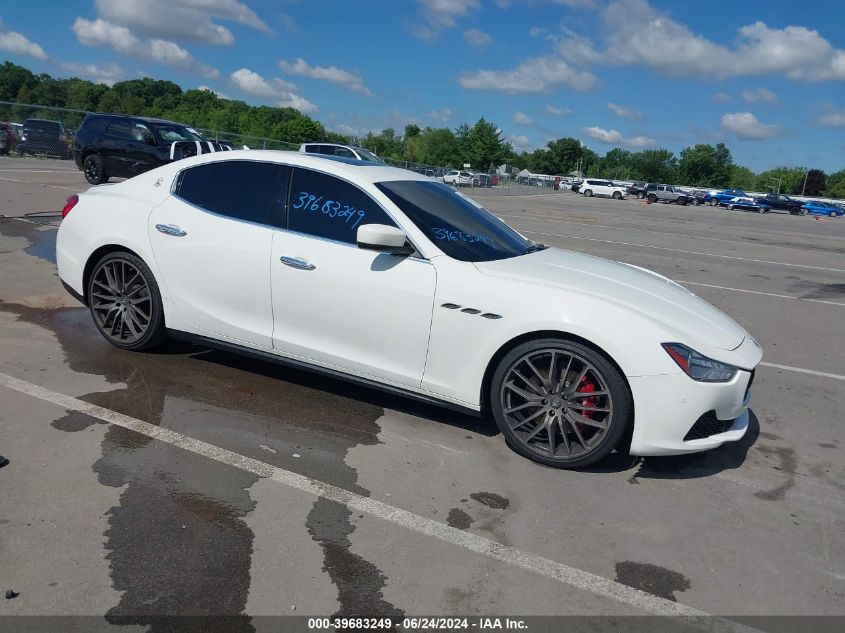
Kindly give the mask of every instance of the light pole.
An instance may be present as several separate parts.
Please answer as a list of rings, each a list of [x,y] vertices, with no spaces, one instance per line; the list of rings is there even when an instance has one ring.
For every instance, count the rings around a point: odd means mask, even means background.
[[[804,182],[802,188],[802,194],[801,192],[802,197],[804,196],[805,192],[808,175],[809,171],[808,167],[805,173],[805,177]]]
[[[778,183],[777,190],[778,195],[779,193],[782,180],[781,178],[768,177],[769,180],[775,181]]]

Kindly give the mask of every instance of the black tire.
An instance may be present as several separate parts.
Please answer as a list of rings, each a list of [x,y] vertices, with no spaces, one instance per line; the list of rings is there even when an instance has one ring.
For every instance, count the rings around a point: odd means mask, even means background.
[[[720,201],[716,198],[711,198],[710,201],[710,206],[718,206],[720,205]]]
[[[620,443],[630,422],[632,410],[632,398],[626,382],[616,367],[597,351],[580,343],[561,338],[546,338],[529,341],[514,348],[502,358],[493,375],[487,402],[496,423],[512,450],[536,462],[557,468],[574,469],[586,467],[603,459]],[[543,408],[555,407],[554,400],[571,400],[574,395],[563,396],[564,391],[572,387],[578,376],[569,383],[565,380],[575,375],[579,369],[590,365],[593,378],[599,383],[599,398],[605,398],[604,403],[583,405],[585,397],[581,395],[582,406],[575,405],[593,421],[605,425],[598,431],[593,431],[595,427],[572,422],[568,417],[573,410],[562,404],[564,414],[558,410],[557,417],[549,417],[536,425],[546,427],[537,438],[541,439],[546,432],[546,445],[536,442],[533,445],[515,430],[523,423],[517,423],[513,428],[507,416],[513,416],[513,407],[506,414],[508,394],[512,393],[513,382],[505,384],[509,377],[515,376],[511,372],[532,354],[554,358],[553,351],[561,360],[569,356],[576,361],[567,364],[564,371],[562,362],[553,370],[554,360],[540,370],[555,376],[549,381],[558,383],[550,389],[559,396],[545,403],[528,406]],[[557,441],[563,428],[568,429],[569,442]],[[588,407],[596,410],[601,405],[607,413],[587,413]],[[581,380],[574,388],[577,393],[586,377],[582,373]],[[556,434],[554,443],[548,435],[550,430]],[[576,451],[575,443],[580,439],[581,450]],[[596,420],[596,416],[607,415],[603,420]],[[520,417],[537,417],[519,413]],[[557,454],[564,452],[561,447],[566,449],[567,455]]]
[[[803,216],[807,215],[808,211],[806,209],[802,209],[799,213]]]
[[[83,161],[83,173],[87,181],[93,185],[98,185],[107,182],[109,177],[106,173],[102,158],[97,154],[93,153],[86,156]]]
[[[687,198],[683,196],[681,196],[676,199],[676,204],[683,206],[687,205]]]
[[[621,193],[617,191],[615,191],[614,193],[613,191],[612,197],[613,199],[620,200],[622,197]]]
[[[732,204],[728,204],[727,207],[728,210],[734,210],[735,208],[736,207]]]
[[[639,199],[644,199],[645,197],[645,193],[641,192],[638,192],[635,196]]]
[[[654,194],[649,194],[647,197],[648,201],[652,203],[656,203],[657,201],[657,196]]]
[[[767,211],[766,209],[762,207],[758,207],[757,212],[760,214],[766,213]]]
[[[592,190],[588,189],[584,191],[584,195],[587,197],[592,197],[593,195],[593,194]]]
[[[830,211],[829,213],[829,217],[836,217],[838,215],[836,211]]]
[[[92,317],[97,328],[105,339],[118,348],[134,351],[150,349],[159,345],[166,339],[164,317],[161,297],[155,278],[145,262],[133,254],[125,252],[115,252],[104,255],[96,264],[89,277],[86,297]],[[147,319],[146,326],[138,317],[139,313]],[[133,312],[128,319],[124,316],[129,310]],[[141,330],[136,336],[135,330]]]

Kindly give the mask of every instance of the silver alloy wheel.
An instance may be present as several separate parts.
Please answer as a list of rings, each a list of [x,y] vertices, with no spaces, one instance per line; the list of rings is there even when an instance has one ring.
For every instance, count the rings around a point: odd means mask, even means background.
[[[517,439],[529,450],[545,457],[560,458],[582,457],[597,448],[608,433],[613,422],[613,401],[606,379],[595,366],[577,353],[549,348],[529,352],[510,366],[500,389],[500,406],[508,425]]]
[[[147,332],[150,326],[153,308],[152,297],[149,287],[142,273],[129,262],[122,259],[111,259],[102,263],[95,271],[93,275],[90,301],[92,312],[103,333],[120,344],[131,344],[141,339]]]

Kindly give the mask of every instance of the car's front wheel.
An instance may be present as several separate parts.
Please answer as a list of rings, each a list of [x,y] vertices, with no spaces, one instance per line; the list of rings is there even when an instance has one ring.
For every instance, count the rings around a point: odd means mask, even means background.
[[[584,195],[587,197],[592,197],[593,195],[593,191],[588,189],[584,191]]]
[[[657,196],[653,194],[649,194],[647,197],[648,201],[651,203],[656,203],[657,201]]]
[[[158,346],[164,339],[164,317],[161,298],[156,281],[146,264],[135,255],[125,252],[114,252],[106,255],[97,262],[89,278],[86,298],[95,324],[104,338],[117,347],[129,350],[142,350]]]
[[[721,203],[720,202],[719,200],[715,198],[711,198],[710,202],[709,200],[710,206],[717,206]]]
[[[734,210],[735,208],[736,207],[732,204],[728,204],[727,207],[728,210]]]
[[[93,185],[98,185],[108,181],[108,176],[105,171],[104,165],[101,157],[96,154],[90,154],[83,160],[83,172],[87,181]]]
[[[681,196],[676,199],[676,204],[683,206],[687,205],[687,200],[685,197]]]
[[[605,357],[589,347],[571,340],[551,338],[529,341],[518,346],[503,357],[495,371],[490,387],[489,402],[494,419],[510,447],[525,457],[546,465],[561,468],[581,468],[602,460],[618,445],[627,427],[632,409],[632,398],[622,375]]]
[[[618,200],[622,198],[622,196],[621,192],[617,191],[615,192],[613,192],[612,196],[613,198]]]

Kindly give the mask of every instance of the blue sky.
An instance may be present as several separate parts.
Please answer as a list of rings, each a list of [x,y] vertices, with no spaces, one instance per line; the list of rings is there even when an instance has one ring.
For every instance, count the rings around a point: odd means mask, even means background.
[[[697,142],[726,142],[738,162],[758,171],[783,164],[819,167],[829,172],[845,168],[845,3],[829,0],[790,2],[783,0],[609,0],[74,0],[4,0],[0,8],[0,57],[58,77],[75,75],[106,82],[147,75],[174,80],[186,89],[205,85],[219,94],[257,104],[293,105],[322,121],[330,129],[357,135],[391,126],[401,132],[405,123],[454,127],[482,116],[497,123],[518,149],[532,149],[561,136],[576,136],[601,154],[611,147],[666,147],[675,151]]]

